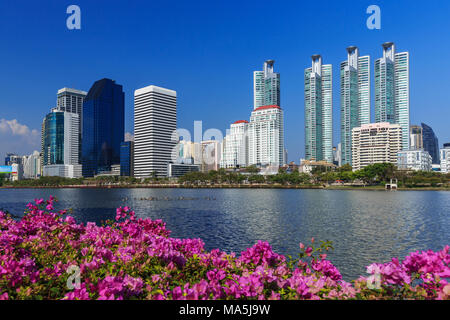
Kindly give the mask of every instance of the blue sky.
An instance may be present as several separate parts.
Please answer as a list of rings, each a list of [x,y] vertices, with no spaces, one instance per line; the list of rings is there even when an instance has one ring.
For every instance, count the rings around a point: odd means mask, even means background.
[[[174,1],[83,1],[79,0],[67,1],[1,1],[0,6],[0,36],[2,43],[0,56],[0,156],[7,152],[29,153],[39,148],[41,119],[55,104],[57,90],[62,87],[71,87],[87,91],[95,81],[104,77],[112,78],[124,86],[126,107],[126,131],[133,132],[133,93],[135,89],[152,84],[176,90],[178,94],[178,126],[193,131],[193,120],[203,120],[203,129],[218,128],[224,132],[237,119],[249,119],[253,101],[253,71],[261,69],[265,59],[275,59],[275,70],[281,73],[281,105],[285,113],[285,138],[289,161],[298,162],[304,155],[304,114],[303,73],[305,68],[310,66],[310,55],[320,53],[325,63],[333,64],[334,95],[333,100],[334,145],[339,142],[339,63],[346,59],[346,46],[358,45],[361,55],[371,55],[371,77],[373,87],[373,62],[382,55],[381,44],[387,41],[394,41],[398,51],[410,51],[411,124],[424,122],[432,126],[439,139],[439,143],[450,142],[450,41],[450,1],[363,1],[254,1],[250,0]],[[67,30],[66,25],[66,7],[76,3],[81,9],[81,30]],[[381,7],[381,30],[368,30],[366,9],[371,3]]]

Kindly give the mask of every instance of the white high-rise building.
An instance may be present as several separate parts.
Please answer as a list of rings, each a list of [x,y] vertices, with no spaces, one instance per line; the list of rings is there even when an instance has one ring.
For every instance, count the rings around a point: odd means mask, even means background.
[[[263,71],[254,71],[254,109],[262,106],[269,105],[280,105],[280,74],[273,71],[274,60],[267,60],[264,64]]]
[[[39,177],[41,173],[41,162],[40,155],[39,151],[34,151],[31,155],[25,156],[22,157],[23,171],[23,177],[26,179],[35,179]]]
[[[206,140],[200,142],[202,153],[202,157],[201,170],[205,172],[209,172],[211,170],[217,170],[220,168],[221,156],[221,149],[222,151],[221,143],[217,140]]]
[[[248,165],[275,166],[281,166],[285,164],[284,136],[283,117],[283,111],[278,105],[269,105],[257,108],[253,110],[248,127],[249,161]]]
[[[322,65],[322,57],[319,55],[312,55],[312,67],[305,69],[304,79],[305,105],[305,156],[307,160],[313,159],[317,161],[324,160],[330,163],[333,163],[332,134],[332,64]]]
[[[150,177],[154,175],[161,177],[167,176],[169,162],[177,159],[175,144],[177,144],[175,131],[177,127],[177,95],[175,91],[151,85],[134,91],[134,135],[135,139],[134,154],[134,175],[139,178]]]
[[[356,46],[347,47],[347,60],[341,63],[340,69],[341,91],[341,160],[342,164],[352,164],[352,129],[362,125],[370,123],[370,56],[359,56],[359,50]]]
[[[248,163],[248,121],[244,120],[239,120],[230,125],[230,130],[222,142],[222,152],[221,167],[226,168],[246,167]]]
[[[432,157],[427,151],[415,149],[413,150],[404,150],[399,152],[398,155],[397,167],[401,170],[427,171],[432,171]]]
[[[409,136],[410,132],[409,97],[409,52],[396,53],[394,43],[390,42],[383,43],[383,57],[375,60],[375,122],[383,122],[396,123],[400,125],[402,129],[402,150],[408,150],[410,141]]]
[[[402,134],[400,125],[385,122],[383,123],[375,123],[363,125],[352,130],[352,167],[354,171],[361,169],[369,165],[377,163],[391,163],[397,165],[397,159],[398,153],[401,149]]]
[[[82,115],[83,103],[87,95],[87,92],[75,89],[68,88],[64,87],[64,88],[58,90],[57,95],[57,104],[56,109],[59,111],[63,111],[68,112],[75,113],[81,116]]]

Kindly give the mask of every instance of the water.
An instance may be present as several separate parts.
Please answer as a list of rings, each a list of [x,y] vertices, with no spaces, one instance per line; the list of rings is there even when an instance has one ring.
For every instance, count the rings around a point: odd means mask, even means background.
[[[354,190],[238,189],[0,189],[0,207],[16,215],[23,214],[26,204],[36,198],[48,198],[51,194],[59,198],[58,209],[73,208],[73,216],[79,221],[93,221],[98,223],[102,220],[114,219],[116,207],[127,205],[135,210],[137,217],[156,219],[161,219],[167,223],[167,228],[172,231],[171,236],[182,238],[201,238],[208,250],[218,248],[227,252],[239,252],[261,240],[267,240],[277,253],[297,255],[299,242],[307,244],[313,236],[318,240],[331,240],[335,249],[328,257],[338,267],[347,281],[365,274],[365,267],[373,262],[385,262],[394,257],[403,257],[412,250],[438,250],[450,243],[450,191],[398,191],[394,192]],[[154,197],[160,200],[139,200],[145,197]],[[180,197],[195,199],[192,200],[176,200]]]

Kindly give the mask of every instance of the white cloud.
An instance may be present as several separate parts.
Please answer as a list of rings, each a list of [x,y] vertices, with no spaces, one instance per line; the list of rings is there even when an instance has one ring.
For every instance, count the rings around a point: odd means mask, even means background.
[[[17,153],[21,155],[30,154],[34,151],[32,150],[40,149],[40,131],[35,129],[31,129],[26,125],[19,123],[17,119],[9,120],[2,118],[0,121],[0,155],[3,155],[9,152]]]

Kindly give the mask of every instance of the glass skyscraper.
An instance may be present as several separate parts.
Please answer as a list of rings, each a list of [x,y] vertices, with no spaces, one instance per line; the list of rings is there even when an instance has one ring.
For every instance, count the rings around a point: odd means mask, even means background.
[[[392,124],[396,123],[401,125],[402,130],[402,150],[409,150],[410,127],[409,118],[409,52],[395,53],[395,44],[391,42],[387,42],[382,45],[383,49],[383,57],[376,60],[375,65],[375,122],[388,122]]]
[[[111,171],[111,165],[120,164],[120,145],[124,138],[124,94],[122,86],[117,84],[113,80],[104,78],[95,82],[89,91],[83,103],[82,140],[82,169],[84,177],[91,177],[99,173]]]
[[[280,74],[273,72],[274,60],[267,60],[264,64],[264,71],[254,71],[254,109],[262,106],[271,105],[275,105],[280,106]]]
[[[360,127],[361,125],[370,123],[370,56],[359,56],[359,52],[358,48],[354,46],[347,47],[347,60],[342,62],[340,66],[340,72],[341,108],[341,164],[352,164],[352,132],[353,128]]]
[[[428,151],[432,158],[432,163],[435,164],[440,164],[439,147],[438,140],[432,128],[429,126],[423,123],[421,123],[422,129],[422,133],[423,147],[425,151]]]
[[[322,65],[322,57],[319,55],[312,55],[312,67],[305,69],[304,79],[305,91],[305,156],[307,160],[313,159],[317,161],[324,160],[330,163],[333,163],[332,135],[332,64]]]

